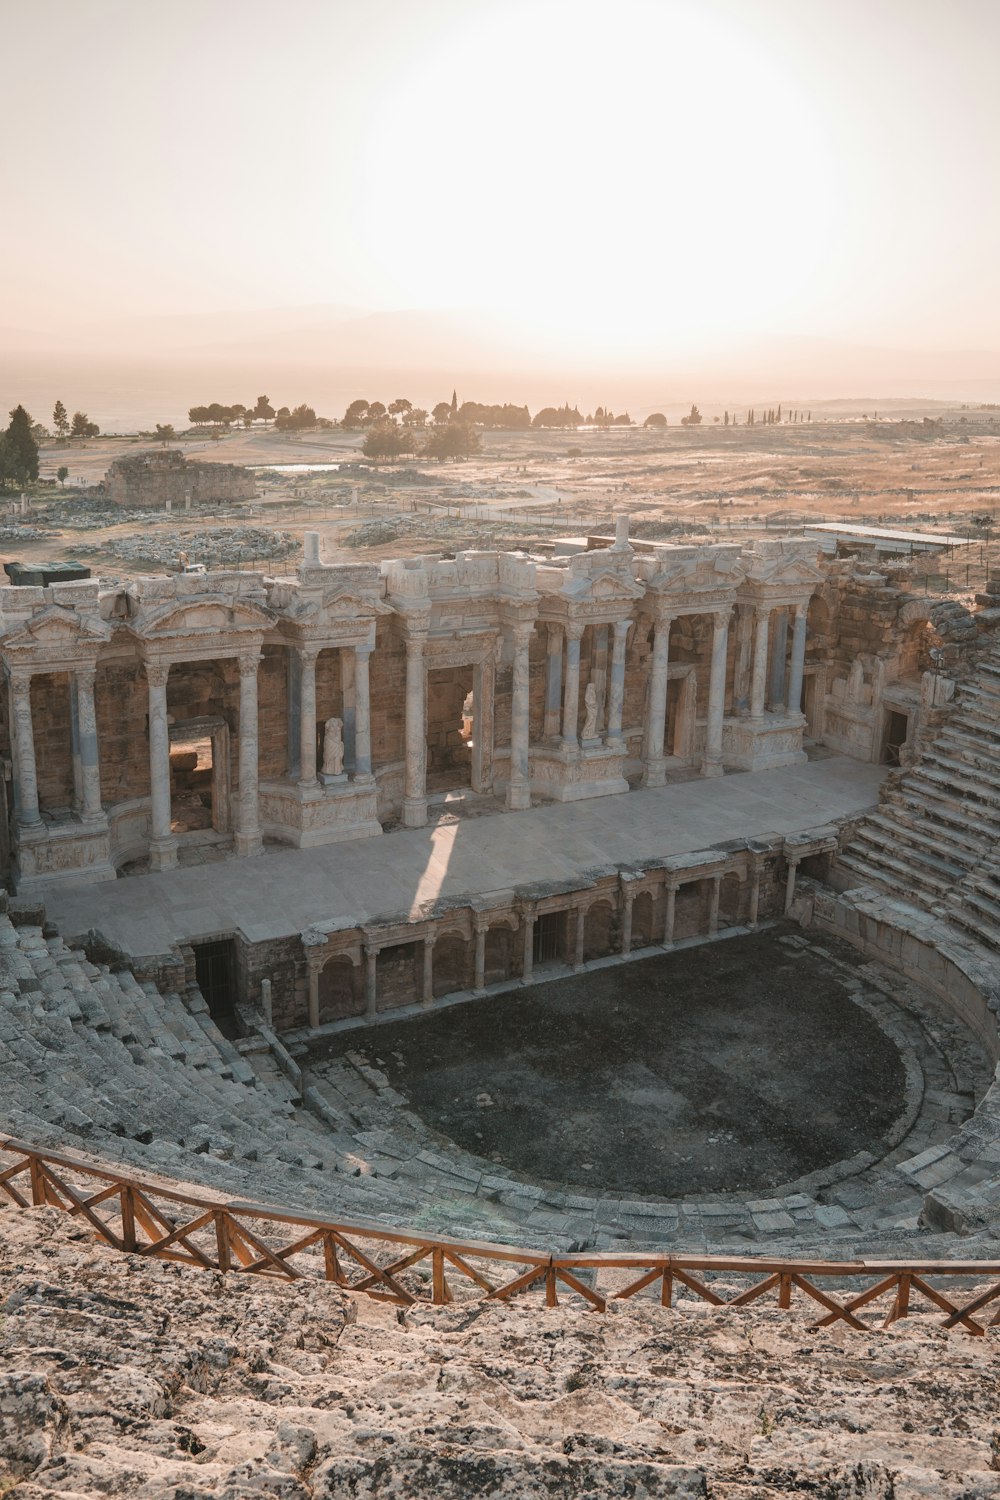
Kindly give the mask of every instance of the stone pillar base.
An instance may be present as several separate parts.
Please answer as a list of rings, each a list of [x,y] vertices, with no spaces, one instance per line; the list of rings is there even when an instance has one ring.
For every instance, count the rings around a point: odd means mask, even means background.
[[[718,777],[724,775],[724,768],[720,757],[719,759],[705,757],[702,762],[701,767],[701,775],[708,778],[713,777]]]
[[[178,855],[177,842],[174,837],[159,839],[151,839],[149,847],[150,867],[151,871],[163,871],[176,867],[178,862]]]
[[[250,833],[235,833],[234,846],[237,857],[255,857],[263,854],[263,840],[260,831]]]
[[[526,784],[522,785],[514,785],[508,784],[506,795],[506,805],[509,810],[528,810],[531,805],[531,799],[530,786]]]
[[[660,787],[666,785],[666,767],[664,761],[658,760],[647,763],[642,772],[641,784],[645,788]]]
[[[427,826],[427,798],[416,798],[404,797],[402,812],[403,825],[408,828],[417,828]]]

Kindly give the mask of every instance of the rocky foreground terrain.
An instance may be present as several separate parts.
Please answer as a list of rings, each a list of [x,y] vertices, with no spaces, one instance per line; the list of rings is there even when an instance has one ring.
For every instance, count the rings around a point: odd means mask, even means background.
[[[406,1311],[314,1283],[287,1286],[144,1261],[99,1247],[80,1224],[55,1211],[0,1209],[0,1495],[26,1500],[110,1495],[140,1500],[264,1497],[289,1500],[374,1496],[602,1500],[606,1497],[716,1497],[720,1500],[806,1495],[831,1500],[972,1500],[1000,1494],[1000,1331],[975,1340],[916,1317],[883,1333],[810,1332],[805,1312],[662,1309],[651,1303],[620,1303],[605,1317],[567,1307],[545,1311],[538,1302]]]

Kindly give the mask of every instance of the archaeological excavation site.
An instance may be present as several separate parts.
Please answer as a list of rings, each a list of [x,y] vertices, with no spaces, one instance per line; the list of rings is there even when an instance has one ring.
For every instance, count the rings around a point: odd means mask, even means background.
[[[696,542],[642,540],[622,513],[613,526],[528,549],[347,560],[312,531],[275,571],[197,567],[124,579],[12,584],[1,590],[0,1066],[0,1494],[46,1497],[577,1497],[972,1499],[1000,1495],[996,1356],[1000,1303],[1000,583],[959,599],[932,589],[910,559],[822,551],[816,537],[780,533]]]

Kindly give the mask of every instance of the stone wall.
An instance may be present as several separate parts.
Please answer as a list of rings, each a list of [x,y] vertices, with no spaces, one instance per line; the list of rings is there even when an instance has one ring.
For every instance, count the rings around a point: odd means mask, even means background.
[[[255,479],[251,470],[232,464],[192,462],[177,450],[158,451],[132,455],[115,460],[108,470],[104,481],[109,498],[113,503],[136,508],[165,509],[168,503],[175,509],[183,509],[188,500],[192,506],[233,503],[255,498]]]

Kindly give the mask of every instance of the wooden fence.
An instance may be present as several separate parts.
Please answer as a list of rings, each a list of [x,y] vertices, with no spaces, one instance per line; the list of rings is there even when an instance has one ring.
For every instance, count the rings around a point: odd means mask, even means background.
[[[562,1254],[400,1231],[375,1222],[343,1222],[241,1202],[220,1201],[0,1136],[0,1190],[20,1208],[52,1206],[86,1221],[99,1238],[121,1252],[176,1261],[200,1269],[296,1280],[304,1277],[332,1282],[350,1291],[405,1306],[440,1305],[454,1301],[501,1301],[536,1288],[549,1308],[570,1297],[601,1313],[610,1301],[645,1296],[666,1307],[707,1303],[719,1308],[741,1308],[773,1293],[780,1309],[790,1308],[794,1297],[817,1305],[813,1329],[839,1322],[867,1333],[906,1317],[918,1302],[943,1314],[941,1326],[979,1336],[1000,1323],[1000,1310],[986,1322],[980,1315],[1000,1299],[1000,1261],[820,1261],[649,1252]]]

